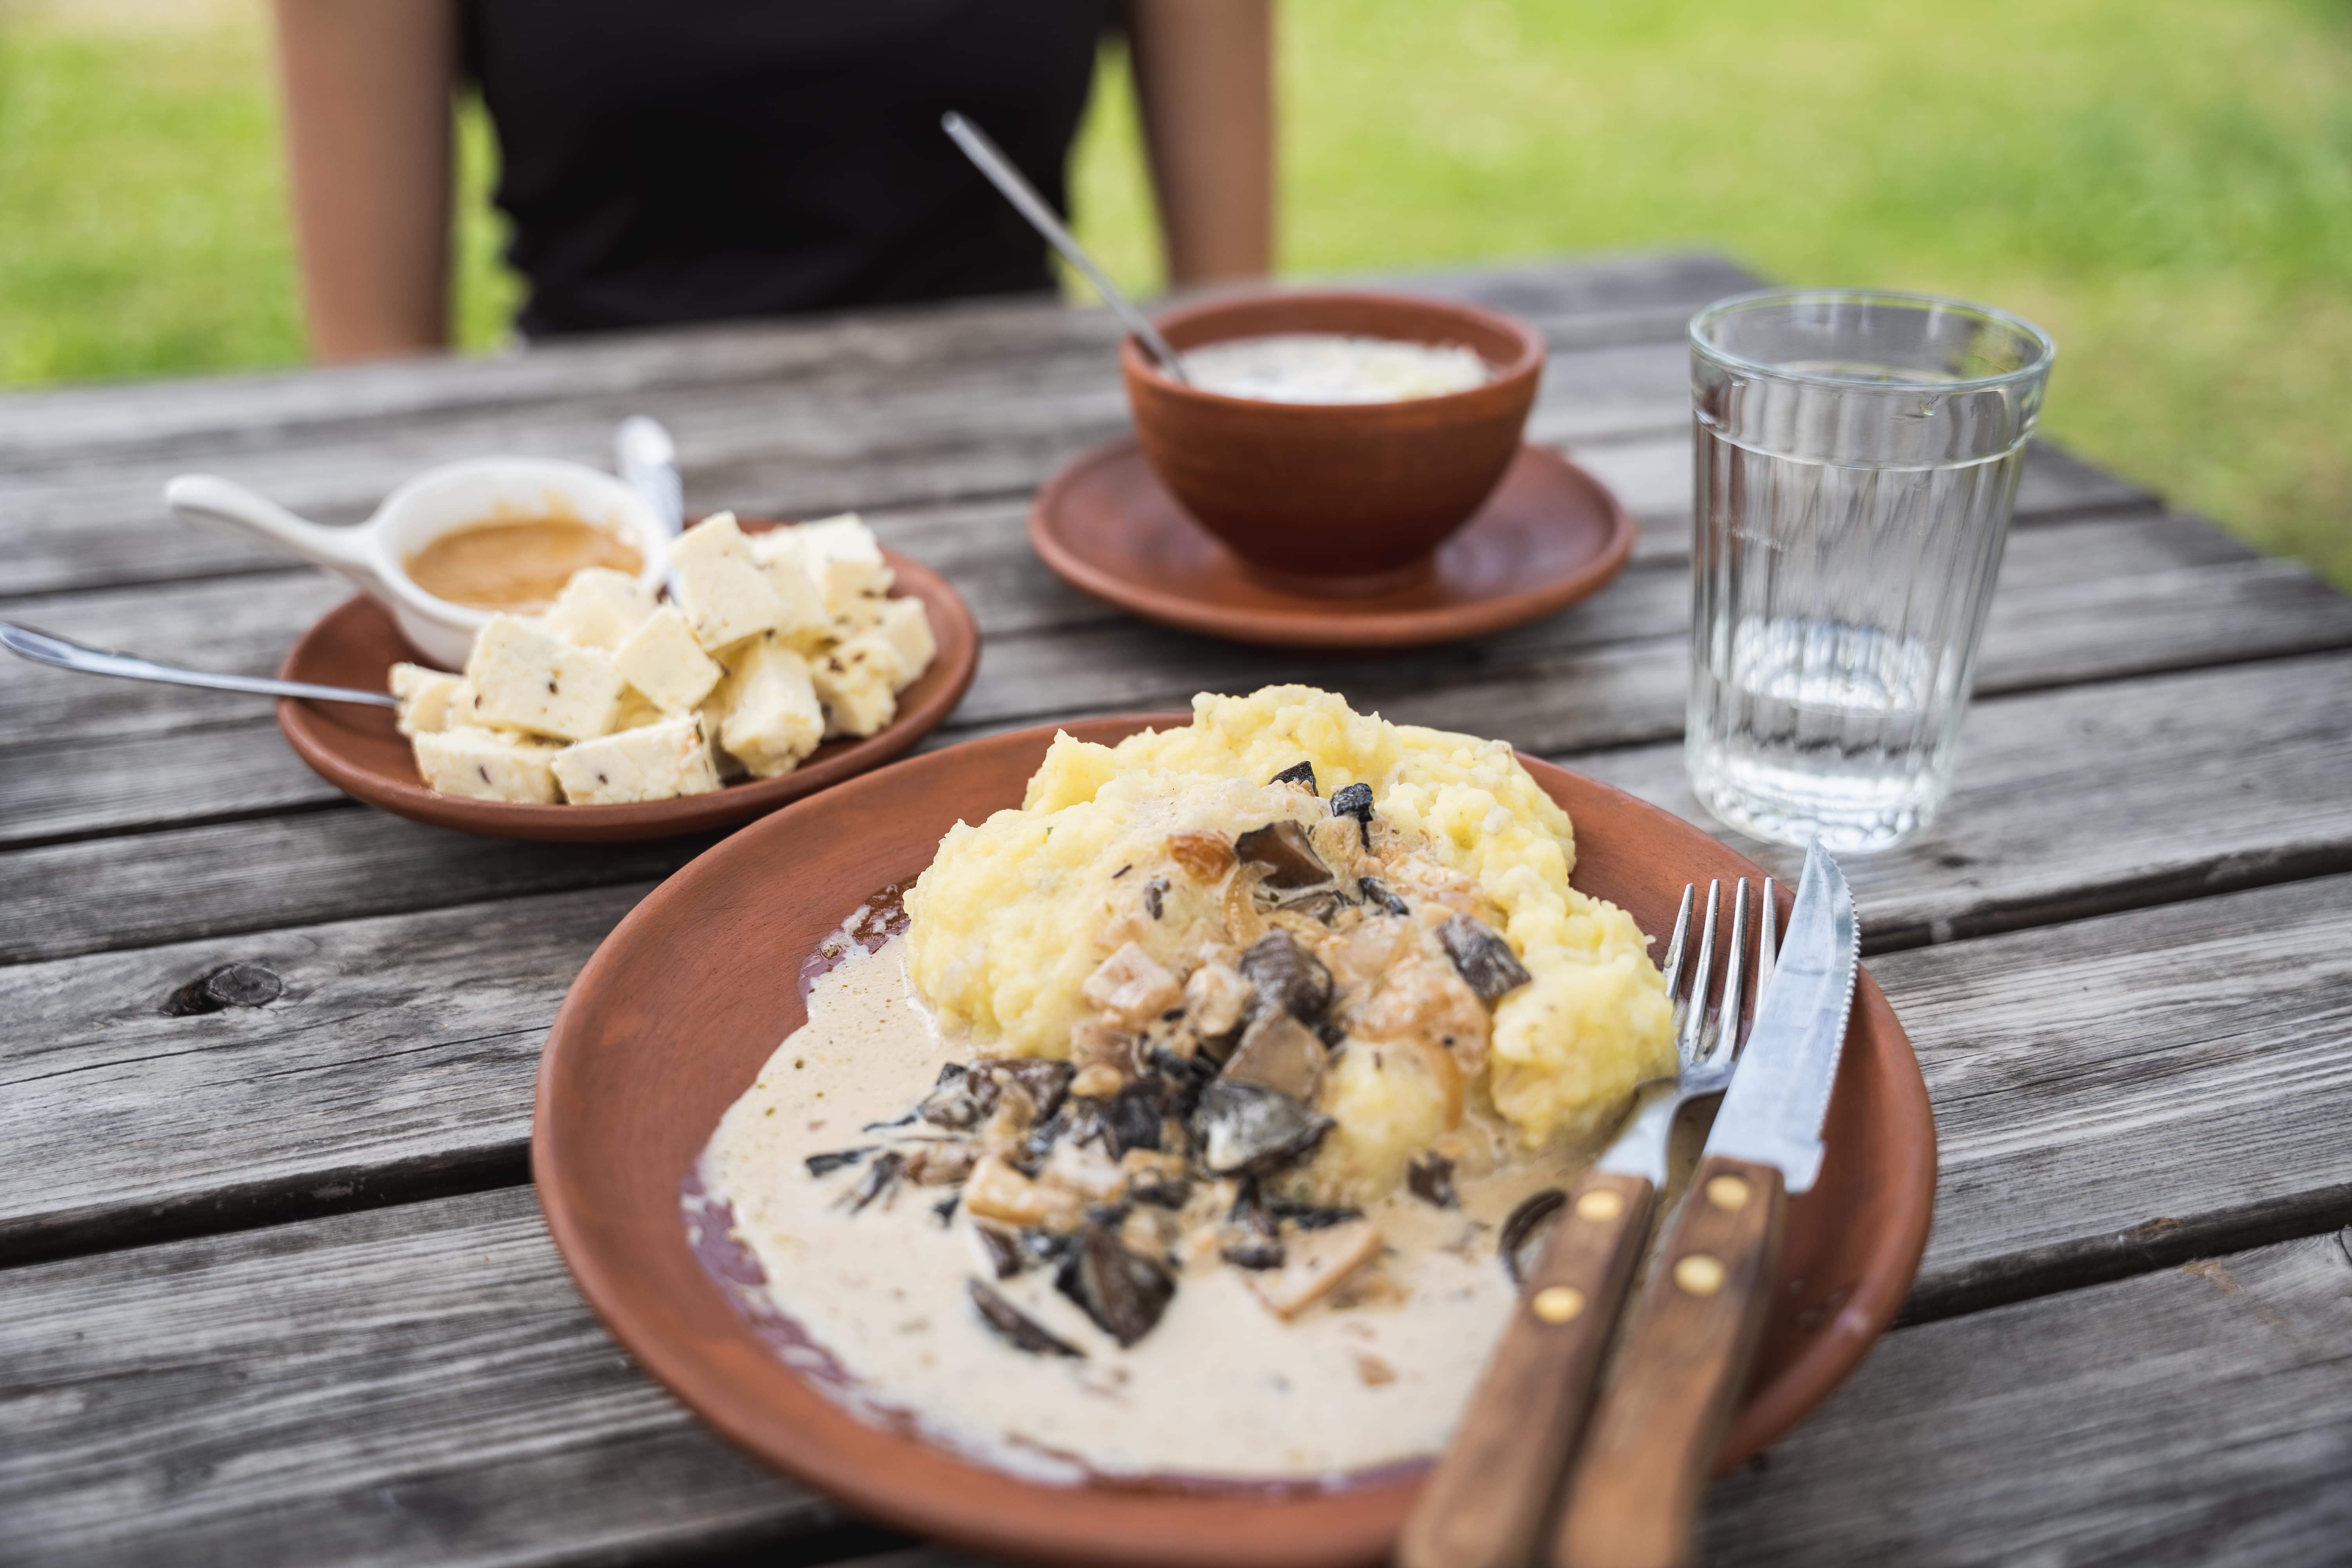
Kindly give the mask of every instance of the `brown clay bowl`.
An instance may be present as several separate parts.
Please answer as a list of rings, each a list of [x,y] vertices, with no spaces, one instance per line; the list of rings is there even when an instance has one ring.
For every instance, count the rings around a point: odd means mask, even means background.
[[[871,738],[828,742],[794,771],[773,779],[743,781],[704,795],[639,804],[581,805],[486,802],[436,794],[425,786],[389,710],[285,698],[276,704],[279,727],[297,754],[320,776],[352,796],[391,813],[437,826],[486,836],[551,842],[590,843],[648,840],[730,828],[899,756],[949,717],[971,683],[978,663],[979,632],[969,608],[945,579],[919,563],[885,551],[897,576],[897,594],[923,600],[939,646],[931,667],[901,694],[894,721]],[[371,599],[355,596],[327,614],[298,640],[278,669],[280,679],[385,691],[392,664],[418,658],[384,609]]]
[[[868,893],[919,874],[949,826],[1016,805],[1055,731],[1049,726],[982,739],[874,773],[799,803],[718,845],[653,891],[607,938],[570,989],[541,1058],[532,1140],[533,1173],[551,1232],[584,1296],[636,1361],[722,1432],[753,1453],[887,1523],[1009,1557],[1074,1564],[1298,1568],[1383,1562],[1418,1488],[1418,1471],[1333,1490],[1173,1490],[1131,1485],[1061,1488],[1018,1479],[852,1417],[774,1355],[696,1258],[685,1227],[680,1189],[723,1112],[803,1016],[799,964]],[[1816,1187],[1790,1205],[1759,1361],[1717,1455],[1718,1469],[1743,1462],[1805,1415],[1854,1366],[1902,1303],[1927,1237],[1936,1173],[1935,1133],[1925,1089],[1908,1038],[1868,974],[1860,978]],[[1576,823],[1579,888],[1625,906],[1649,933],[1664,936],[1686,881],[1760,874],[1759,868],[1689,824],[1617,790],[1540,761],[1522,759]],[[1188,714],[1097,719],[1063,726],[1080,739],[1109,743],[1147,725],[1182,726]]]
[[[1474,306],[1392,293],[1315,290],[1213,301],[1170,311],[1156,322],[1178,352],[1228,339],[1283,332],[1343,333],[1473,347],[1495,368],[1492,381],[1465,392],[1401,402],[1353,405],[1290,405],[1227,396],[1183,385],[1163,374],[1132,335],[1121,346],[1121,368],[1139,443],[1157,475],[1190,515],[1249,565],[1299,591],[1347,594],[1390,591],[1425,573],[1437,547],[1480,510],[1517,454],[1544,363],[1544,341],[1533,327]]]

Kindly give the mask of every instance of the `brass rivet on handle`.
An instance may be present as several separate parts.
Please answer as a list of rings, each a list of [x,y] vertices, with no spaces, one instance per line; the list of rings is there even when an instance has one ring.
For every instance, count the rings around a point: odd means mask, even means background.
[[[1531,1299],[1530,1309],[1538,1319],[1555,1324],[1569,1322],[1580,1314],[1586,1305],[1583,1293],[1572,1287],[1556,1286],[1541,1289]]]
[[[1673,1277],[1676,1284],[1687,1293],[1700,1297],[1711,1296],[1720,1289],[1725,1279],[1725,1268],[1719,1260],[1705,1253],[1693,1253],[1679,1259],[1673,1269]]]
[[[1578,1199],[1575,1207],[1577,1215],[1587,1221],[1601,1222],[1613,1220],[1622,1214],[1625,1205],[1622,1196],[1613,1189],[1599,1188],[1586,1193]]]
[[[1719,1209],[1735,1212],[1745,1205],[1750,1194],[1749,1184],[1738,1175],[1722,1174],[1706,1183],[1705,1193],[1709,1202]]]

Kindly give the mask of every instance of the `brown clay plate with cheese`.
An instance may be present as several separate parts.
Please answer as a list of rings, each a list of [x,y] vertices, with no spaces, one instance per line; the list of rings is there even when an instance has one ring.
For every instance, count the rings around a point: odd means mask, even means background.
[[[898,1428],[861,1421],[788,1363],[698,1254],[680,1205],[715,1126],[805,1016],[802,969],[872,893],[914,881],[951,825],[1017,805],[1055,732],[1049,727],[982,739],[849,781],[737,834],[656,889],[610,935],[571,989],[543,1055],[533,1131],[534,1174],[551,1233],[584,1295],[636,1360],[736,1443],[877,1519],[1011,1558],[1091,1564],[1338,1564],[1383,1562],[1414,1494],[1418,1465],[1328,1484],[1210,1489],[1127,1479],[1061,1484],[1007,1475]],[[1721,1467],[1743,1461],[1800,1419],[1853,1369],[1900,1306],[1926,1243],[1936,1173],[1934,1126],[1912,1048],[1885,999],[1865,973],[1859,983],[1818,1185],[1792,1204],[1759,1369],[1717,1455]],[[1664,938],[1685,882],[1759,875],[1757,868],[1695,826],[1608,786],[1537,760],[1521,758],[1538,785],[1570,813],[1576,828],[1575,887],[1622,906],[1653,938]],[[1182,726],[1187,714],[1098,719],[1063,726],[1076,739],[1111,743],[1147,726]]]
[[[969,607],[946,579],[917,562],[887,550],[884,557],[896,574],[896,595],[922,600],[938,647],[926,671],[901,693],[893,721],[870,738],[827,742],[793,772],[673,799],[623,805],[541,805],[474,800],[434,793],[419,776],[409,740],[396,730],[391,710],[282,698],[277,706],[279,727],[299,756],[322,777],[357,799],[412,820],[474,834],[538,841],[587,843],[649,840],[730,828],[900,756],[950,716],[970,685],[978,663],[980,635]],[[385,612],[372,600],[357,596],[328,613],[297,641],[278,671],[283,679],[376,690],[386,690],[392,665],[416,658]]]

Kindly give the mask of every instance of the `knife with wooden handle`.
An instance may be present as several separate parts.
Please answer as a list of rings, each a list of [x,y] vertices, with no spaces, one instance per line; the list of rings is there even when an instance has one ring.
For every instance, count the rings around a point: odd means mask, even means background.
[[[1693,1562],[1695,1512],[1732,1405],[1744,1386],[1769,1304],[1768,1293],[1788,1195],[1811,1189],[1822,1162],[1821,1134],[1836,1074],[1857,971],[1857,927],[1851,893],[1835,862],[1816,845],[1809,854],[1772,983],[1706,1142],[1694,1186],[1675,1220],[1571,1473],[1549,1558],[1553,1568],[1685,1568]]]

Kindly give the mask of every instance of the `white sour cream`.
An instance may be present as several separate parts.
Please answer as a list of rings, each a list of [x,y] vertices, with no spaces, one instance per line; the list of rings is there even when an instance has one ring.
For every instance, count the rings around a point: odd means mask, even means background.
[[[1183,352],[1181,361],[1188,378],[1201,389],[1235,397],[1294,404],[1361,404],[1417,399],[1469,390],[1491,380],[1492,369],[1475,351],[1462,345],[1441,345],[1364,336],[1295,332],[1230,340]]]
[[[688,1202],[689,1226],[724,1224],[765,1272],[765,1287],[721,1279],[754,1319],[780,1312],[804,1342],[785,1354],[832,1397],[877,1425],[912,1425],[930,1441],[1004,1470],[1066,1484],[1102,1475],[1325,1485],[1433,1454],[1444,1445],[1516,1295],[1496,1252],[1500,1222],[1530,1192],[1569,1184],[1576,1163],[1559,1154],[1457,1184],[1461,1207],[1443,1210],[1401,1192],[1368,1211],[1390,1249],[1377,1267],[1383,1287],[1320,1302],[1285,1323],[1254,1298],[1240,1271],[1211,1257],[1186,1267],[1165,1316],[1144,1340],[1124,1351],[1054,1287],[1049,1268],[990,1282],[1034,1321],[1087,1352],[1080,1360],[1016,1351],[985,1325],[969,1300],[966,1280],[992,1279],[965,1216],[942,1223],[933,1206],[955,1188],[907,1185],[856,1215],[838,1204],[856,1172],[809,1174],[807,1156],[876,1142],[862,1128],[898,1118],[931,1088],[941,1066],[969,1054],[944,1042],[911,994],[900,936],[870,956],[854,956],[814,982],[805,1026],[788,1037],[713,1134],[699,1170],[706,1197]]]

